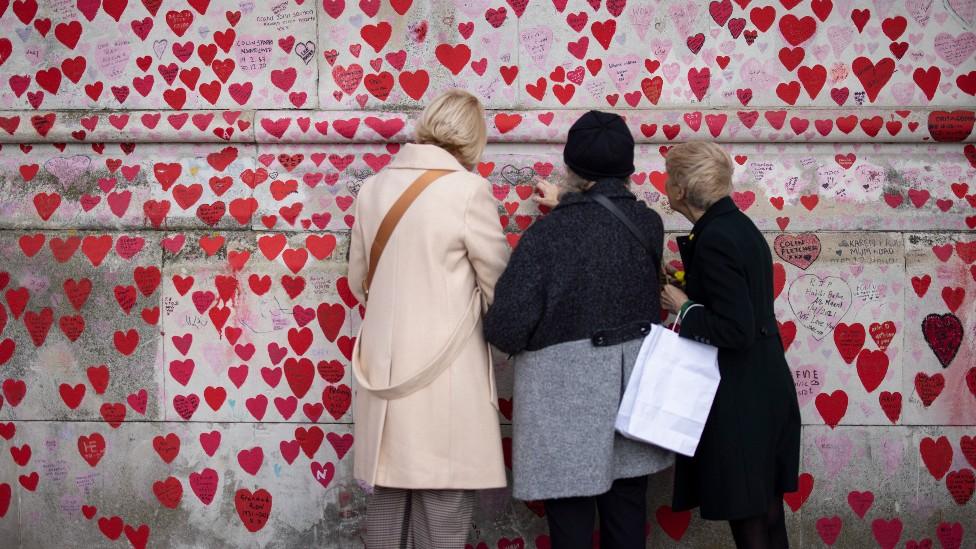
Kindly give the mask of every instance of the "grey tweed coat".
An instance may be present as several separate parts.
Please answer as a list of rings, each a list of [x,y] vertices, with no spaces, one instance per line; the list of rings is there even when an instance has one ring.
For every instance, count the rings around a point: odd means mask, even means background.
[[[608,491],[614,479],[636,477],[660,471],[673,463],[672,453],[660,448],[622,437],[614,431],[614,422],[622,390],[628,380],[643,339],[635,339],[612,346],[597,347],[588,339],[558,344],[518,355],[514,363],[513,424],[513,494],[517,499],[528,500],[598,495]]]

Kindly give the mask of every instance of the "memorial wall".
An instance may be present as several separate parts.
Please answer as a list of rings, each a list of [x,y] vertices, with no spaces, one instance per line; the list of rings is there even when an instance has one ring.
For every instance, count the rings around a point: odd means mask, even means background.
[[[691,229],[664,197],[664,159],[672,144],[694,139],[720,141],[735,159],[734,200],[766,234],[775,256],[776,308],[804,419],[800,490],[785,497],[793,547],[970,548],[976,546],[976,206],[976,0],[0,0],[0,546],[14,548],[85,547],[361,547],[366,495],[352,477],[351,352],[364,309],[348,289],[346,259],[357,191],[408,142],[422,106],[446,88],[462,87],[479,96],[488,110],[489,146],[476,170],[489,180],[510,245],[543,213],[531,199],[533,177],[563,178],[562,143],[573,120],[590,108],[624,115],[639,144],[631,189],[666,219],[666,261],[679,261],[674,237]],[[549,548],[541,503],[513,501],[508,490],[480,492],[469,539],[472,549]],[[649,492],[648,547],[730,547],[728,526],[670,510],[671,472],[654,475]],[[497,357],[503,444],[510,459],[512,365]]]

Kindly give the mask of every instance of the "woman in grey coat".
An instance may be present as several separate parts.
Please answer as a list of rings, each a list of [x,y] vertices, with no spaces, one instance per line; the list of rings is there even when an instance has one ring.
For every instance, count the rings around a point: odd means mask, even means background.
[[[669,466],[673,456],[665,450],[616,435],[613,420],[644,336],[660,318],[660,288],[658,278],[663,242],[662,219],[629,191],[627,179],[633,172],[634,140],[622,117],[591,110],[571,127],[563,156],[570,174],[567,191],[549,215],[540,219],[523,234],[507,268],[496,285],[495,300],[485,319],[486,339],[502,351],[516,355],[513,403],[513,494],[520,500],[544,500],[552,544],[555,549],[591,547],[595,510],[599,510],[601,548],[644,548],[645,536],[647,475]],[[610,202],[627,221],[620,220],[603,203]]]

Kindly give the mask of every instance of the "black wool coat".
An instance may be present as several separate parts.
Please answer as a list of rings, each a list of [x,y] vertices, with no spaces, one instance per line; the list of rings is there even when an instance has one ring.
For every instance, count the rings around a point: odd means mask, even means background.
[[[676,456],[673,508],[679,511],[699,506],[703,519],[730,520],[764,514],[771,504],[781,504],[781,494],[797,490],[800,437],[800,417],[795,387],[785,357],[773,306],[774,296],[771,252],[763,235],[728,196],[713,204],[694,226],[691,235],[677,239],[686,274],[686,291],[690,299],[705,306],[689,309],[681,325],[680,336],[718,347],[721,381],[695,457]]]
[[[548,215],[539,219],[524,233],[495,289],[495,300],[484,320],[486,340],[508,354],[537,350],[559,343],[591,338],[603,330],[607,333],[601,345],[610,345],[641,337],[640,326],[660,322],[660,288],[657,274],[663,247],[663,225],[660,216],[629,192],[625,179],[606,179],[596,183],[584,193],[567,193]],[[601,194],[607,197],[630,218],[652,243],[653,249],[650,254],[620,220],[604,207],[590,199],[591,194]]]

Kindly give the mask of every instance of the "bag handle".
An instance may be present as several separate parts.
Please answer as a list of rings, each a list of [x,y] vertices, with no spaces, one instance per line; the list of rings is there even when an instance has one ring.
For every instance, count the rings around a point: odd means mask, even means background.
[[[694,303],[689,306],[684,310],[684,315],[680,314],[680,312],[672,326],[671,330],[676,333],[679,331],[674,328],[680,325],[684,318],[690,310],[696,307],[704,307],[704,305],[698,303]]]
[[[362,284],[364,295],[368,301],[369,290],[375,272],[376,266],[394,229],[408,208],[415,200],[428,186],[441,177],[454,172],[448,170],[427,170],[422,174],[403,192],[383,218],[371,246],[367,275]]]
[[[603,195],[593,193],[587,195],[594,201],[602,206],[622,222],[647,252],[655,261],[656,270],[660,270],[659,261],[655,256],[653,252],[653,248],[649,238],[643,233],[640,230],[628,216],[607,197]]]
[[[370,383],[364,367],[360,344],[363,339],[364,324],[360,326],[359,333],[354,344],[352,359],[352,369],[355,380],[361,388],[378,398],[386,400],[393,400],[406,397],[428,386],[453,364],[478,326],[484,297],[480,289],[476,286],[470,300],[464,317],[459,321],[445,344],[430,361],[410,377],[395,384],[384,386],[377,386]],[[491,398],[495,398],[494,377],[489,369]],[[488,364],[491,369],[490,348]],[[497,409],[496,398],[494,404]]]

